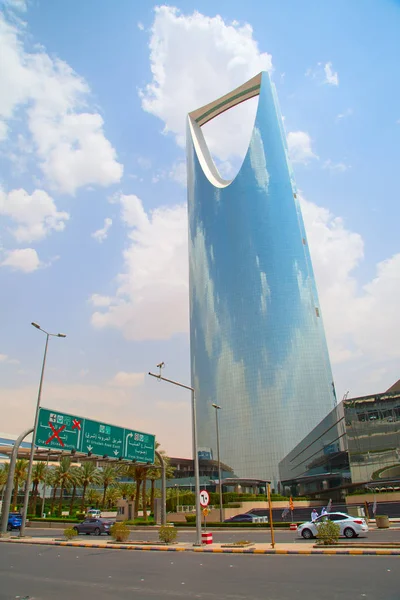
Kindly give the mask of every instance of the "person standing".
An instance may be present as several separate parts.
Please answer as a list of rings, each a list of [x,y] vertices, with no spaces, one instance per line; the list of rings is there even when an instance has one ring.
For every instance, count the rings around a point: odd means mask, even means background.
[[[327,511],[325,507],[323,507],[321,512],[321,516],[327,515]]]
[[[311,513],[311,520],[314,522],[318,517],[319,516],[318,513],[314,507]]]

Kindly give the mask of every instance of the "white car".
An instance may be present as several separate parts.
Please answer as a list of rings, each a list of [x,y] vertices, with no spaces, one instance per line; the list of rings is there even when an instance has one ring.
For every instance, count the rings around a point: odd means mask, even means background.
[[[87,517],[94,518],[100,518],[101,516],[101,511],[98,509],[91,509],[87,510]]]
[[[353,517],[344,513],[332,512],[319,517],[313,521],[306,522],[299,526],[297,530],[299,535],[306,539],[310,539],[317,536],[318,530],[318,525],[324,520],[328,519],[336,523],[340,526],[340,535],[349,538],[353,538],[368,532],[368,526],[364,518],[360,517]]]

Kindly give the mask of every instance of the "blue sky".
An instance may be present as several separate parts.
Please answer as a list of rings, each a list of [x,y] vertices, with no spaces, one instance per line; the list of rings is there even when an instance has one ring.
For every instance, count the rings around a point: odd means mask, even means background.
[[[383,391],[399,378],[398,311],[400,280],[399,211],[397,177],[400,154],[399,2],[387,0],[352,3],[344,1],[177,2],[168,5],[100,0],[3,0],[0,35],[3,60],[0,75],[0,396],[3,431],[16,433],[31,424],[45,337],[29,325],[34,320],[50,331],[67,333],[68,338],[51,340],[42,404],[155,433],[165,449],[173,455],[190,455],[190,400],[184,391],[152,380],[144,374],[164,359],[167,376],[189,382],[186,198],[184,155],[185,113],[229,91],[263,69],[269,69],[277,88],[311,248],[338,396],[349,390],[351,396]],[[233,175],[247,147],[256,105],[254,99],[204,127],[215,161],[225,175]]]

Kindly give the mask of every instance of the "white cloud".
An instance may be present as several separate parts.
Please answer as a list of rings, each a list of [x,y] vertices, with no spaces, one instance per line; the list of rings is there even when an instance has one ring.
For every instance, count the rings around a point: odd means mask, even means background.
[[[292,163],[308,164],[309,160],[318,159],[318,157],[312,150],[311,143],[311,139],[308,133],[303,131],[296,131],[292,132],[288,132],[287,139],[289,153]]]
[[[113,222],[111,218],[105,218],[103,228],[101,228],[92,233],[91,235],[94,239],[100,243],[107,239],[108,235],[108,232],[111,227]]]
[[[144,383],[144,373],[126,372],[120,370],[108,384],[119,387],[135,387]]]
[[[350,169],[351,167],[343,162],[335,163],[330,159],[327,159],[323,164],[323,169],[326,169],[334,173],[339,173],[344,172]]]
[[[142,31],[144,30],[144,25],[140,22],[138,22],[137,25],[138,29]]]
[[[169,178],[177,183],[182,186],[185,187],[187,183],[187,178],[186,163],[183,161],[179,161],[174,163],[170,170],[169,174]]]
[[[6,257],[0,264],[0,266],[8,266],[14,270],[18,270],[22,271],[26,273],[32,272],[38,269],[41,265],[37,252],[31,248],[27,248],[23,249],[17,249],[6,252]]]
[[[104,296],[97,294],[93,294],[90,299],[91,304],[96,307],[107,307],[114,303],[112,298],[108,296]]]
[[[2,49],[2,71],[0,81],[0,119],[3,124],[0,129],[5,136],[4,123],[12,126],[17,110],[23,108],[40,167],[50,185],[55,189],[63,193],[74,194],[79,187],[94,184],[105,186],[118,182],[121,178],[123,169],[116,159],[116,152],[105,136],[103,130],[103,120],[100,114],[87,110],[90,91],[88,84],[72,70],[68,64],[57,58],[52,58],[41,48],[35,52],[27,52],[24,48],[24,40],[27,35],[26,31],[8,22],[0,14],[0,42]]]
[[[399,326],[398,299],[400,292],[400,253],[378,264],[376,276],[367,284],[360,286],[357,279],[357,269],[364,259],[364,242],[359,234],[348,229],[342,220],[326,209],[301,199],[301,204],[309,242],[331,357],[338,379],[338,387],[350,387],[357,393],[369,393],[368,378],[373,367],[388,383],[395,378],[400,352],[396,339]],[[92,321],[95,327],[116,327],[129,339],[167,339],[178,333],[188,331],[187,215],[185,205],[168,208],[159,208],[147,214],[137,196],[120,196],[122,218],[129,228],[129,245],[124,254],[124,272],[118,276],[118,287],[114,298],[93,295],[92,300],[93,306],[105,308],[93,314]],[[204,251],[197,235],[193,251],[200,265]],[[200,275],[202,290],[212,289],[212,282],[207,283],[207,276]],[[384,383],[377,382],[377,389],[384,389]],[[207,298],[212,301],[212,290]],[[218,325],[210,324],[209,329]]]
[[[66,381],[54,383],[49,376],[43,389],[42,400],[44,405],[68,413],[94,418],[105,423],[109,423],[139,431],[155,434],[157,440],[170,456],[178,456],[191,452],[191,436],[190,403],[187,399],[187,392],[173,386],[160,386],[155,382],[147,382],[148,388],[144,385],[139,385],[133,388],[108,385],[100,380],[98,384],[90,384],[81,379],[76,382]],[[18,381],[19,387],[0,387],[0,405],[6,418],[1,424],[14,434],[18,434],[31,425],[33,405],[32,400],[37,394],[37,382],[26,383]],[[177,419],[176,411],[158,410],[160,403],[165,403],[166,409],[171,401],[173,408],[175,402],[180,403],[179,420],[179,435],[177,435]]]
[[[6,7],[23,12],[27,12],[27,0],[3,0],[3,3]]]
[[[17,359],[13,359],[8,356],[9,355],[4,354],[0,354],[0,363],[9,364],[19,365],[20,363],[21,362]]]
[[[220,16],[209,18],[197,12],[185,16],[175,7],[161,6],[155,9],[155,18],[151,29],[150,48],[150,57],[153,79],[141,92],[143,109],[161,119],[164,124],[164,132],[173,134],[178,144],[184,147],[185,133],[185,114],[232,90],[261,71],[272,69],[271,55],[260,52],[250,24],[226,23]],[[248,143],[253,123],[256,101],[246,102],[216,119],[203,128],[212,153],[222,161],[234,156],[243,156]]]
[[[336,118],[336,120],[340,121],[341,120],[350,117],[353,113],[353,109],[349,108],[347,108],[343,113],[339,113]]]
[[[138,340],[149,339],[168,339],[175,333],[188,331],[188,278],[187,233],[187,209],[185,205],[157,208],[146,214],[140,199],[133,195],[127,196],[121,195],[119,199],[121,206],[122,219],[129,229],[129,246],[124,252],[124,272],[118,276],[118,286],[115,296],[105,312],[96,311],[92,317],[93,326],[100,328],[109,326],[119,328],[126,338]],[[98,295],[94,295],[94,304],[99,306]]]
[[[65,223],[69,218],[69,214],[65,212],[59,212],[52,198],[43,190],[36,190],[30,195],[23,189],[16,189],[7,193],[0,189],[0,215],[4,215],[10,218],[13,222],[17,224],[17,227],[11,230],[13,235],[19,243],[38,241],[44,238],[52,231],[62,231],[65,227]]]
[[[325,83],[336,86],[340,85],[339,84],[339,82],[338,73],[333,71],[331,62],[327,62],[324,67],[325,79]]]

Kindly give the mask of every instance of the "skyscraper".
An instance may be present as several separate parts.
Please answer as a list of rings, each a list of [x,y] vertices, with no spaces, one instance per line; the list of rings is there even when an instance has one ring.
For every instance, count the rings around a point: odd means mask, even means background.
[[[212,402],[219,404],[221,460],[231,466],[238,476],[278,480],[278,463],[335,405],[335,394],[325,335],[305,230],[288,155],[285,136],[275,90],[267,73],[261,73],[230,93],[188,114],[187,143],[190,281],[190,319],[192,384],[197,392],[198,446],[211,449],[217,454]],[[244,161],[236,177],[231,181],[223,180],[216,169],[200,127],[224,111],[257,94],[259,98],[254,128]]]

